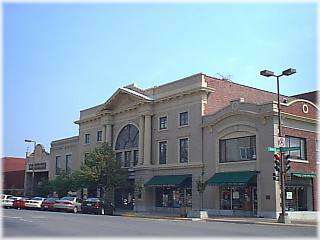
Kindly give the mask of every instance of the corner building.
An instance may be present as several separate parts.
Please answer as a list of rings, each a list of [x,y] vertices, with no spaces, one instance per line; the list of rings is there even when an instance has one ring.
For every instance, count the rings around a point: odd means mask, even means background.
[[[80,111],[80,119],[74,122],[79,125],[79,136],[53,141],[50,152],[50,178],[52,179],[63,171],[70,172],[80,167],[81,163],[89,152],[103,142],[111,143],[116,153],[116,157],[129,172],[127,187],[116,189],[115,196],[116,207],[133,209],[137,211],[158,211],[172,213],[179,213],[181,204],[186,204],[189,213],[200,208],[201,202],[196,183],[204,169],[204,178],[209,184],[204,194],[203,207],[212,215],[239,215],[276,217],[280,210],[279,182],[272,180],[273,166],[273,153],[267,152],[266,147],[278,146],[276,94],[224,80],[214,78],[201,73],[159,86],[147,89],[141,89],[132,84],[118,89],[105,103]],[[308,213],[312,215],[316,209],[316,132],[318,107],[312,101],[286,96],[286,103],[282,103],[283,121],[288,146],[301,146],[300,150],[290,153],[293,158],[292,171],[287,183],[288,210],[294,214]],[[284,102],[284,95],[280,100]]]

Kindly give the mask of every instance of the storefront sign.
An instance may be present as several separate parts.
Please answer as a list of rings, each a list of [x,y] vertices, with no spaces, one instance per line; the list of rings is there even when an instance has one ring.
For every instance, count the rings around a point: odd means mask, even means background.
[[[239,199],[239,192],[238,191],[234,191],[233,194],[233,199]]]
[[[286,199],[290,200],[294,197],[293,196],[292,192],[286,192]]]

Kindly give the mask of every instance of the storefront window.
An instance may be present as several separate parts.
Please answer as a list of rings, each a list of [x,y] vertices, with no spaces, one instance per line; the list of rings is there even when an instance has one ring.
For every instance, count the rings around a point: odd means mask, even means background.
[[[312,179],[310,178],[303,178],[293,177],[291,180],[286,183],[286,210],[289,211],[312,211],[313,209],[312,188]]]
[[[156,202],[156,207],[165,207],[178,208],[185,204],[191,207],[192,205],[192,190],[190,189],[169,188],[168,188],[156,188],[156,199],[155,204]]]
[[[247,186],[234,186],[230,187],[220,187],[220,208],[223,210],[237,210],[252,211],[254,208],[254,202],[252,198],[256,194],[255,187]]]

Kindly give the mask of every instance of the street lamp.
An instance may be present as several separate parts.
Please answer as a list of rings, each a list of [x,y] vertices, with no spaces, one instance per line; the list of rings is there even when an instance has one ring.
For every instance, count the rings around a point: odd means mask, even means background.
[[[34,152],[32,162],[32,197],[34,193],[34,185],[35,169],[35,155],[36,141],[28,139],[26,139],[25,142],[28,143],[34,143]]]
[[[281,114],[280,101],[279,82],[279,78],[282,76],[288,76],[293,74],[296,73],[296,69],[288,68],[290,69],[285,70],[279,75],[275,75],[273,71],[268,70],[264,70],[260,72],[260,75],[267,77],[276,77],[277,79],[277,96],[278,102],[277,100],[278,112],[278,134],[279,140],[278,138],[279,141],[282,136],[281,125]],[[281,194],[280,192],[281,198],[281,207],[282,211],[280,215],[279,214],[278,222],[284,223],[288,223],[289,221],[286,215],[285,206],[285,178],[284,180],[285,175],[283,155],[281,148],[280,149],[280,176]]]

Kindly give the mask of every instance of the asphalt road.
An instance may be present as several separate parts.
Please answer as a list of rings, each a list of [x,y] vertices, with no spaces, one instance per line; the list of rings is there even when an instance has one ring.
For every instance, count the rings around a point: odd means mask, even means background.
[[[102,216],[55,212],[48,212],[29,210],[3,209],[3,231],[4,237],[55,237],[59,236],[72,237],[137,237],[142,236],[165,237],[175,236],[176,237],[236,237],[256,236],[265,237],[317,237],[317,231],[315,226],[288,226],[266,225],[214,222],[196,221],[151,219],[131,217],[113,216]]]

